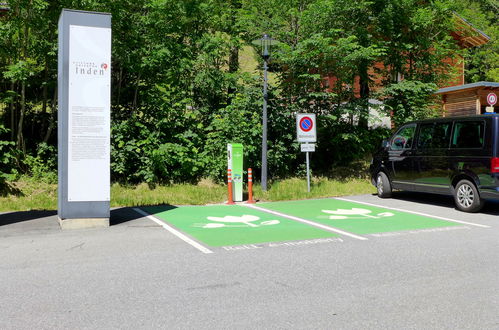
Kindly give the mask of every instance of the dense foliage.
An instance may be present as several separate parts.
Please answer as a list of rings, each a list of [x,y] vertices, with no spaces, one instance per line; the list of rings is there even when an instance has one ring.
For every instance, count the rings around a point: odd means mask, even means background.
[[[452,73],[442,59],[464,54],[470,64],[466,75],[472,80],[497,80],[497,42],[463,53],[449,35],[452,28],[452,10],[456,10],[493,37],[499,34],[497,27],[497,7],[488,2],[434,0],[430,1],[400,0],[282,0],[117,0],[113,1],[79,0],[8,0],[9,10],[0,15],[0,181],[8,173],[27,173],[36,177],[56,171],[57,93],[57,20],[62,8],[111,12],[113,24],[112,86],[112,136],[111,167],[113,180],[128,182],[194,182],[204,177],[224,178],[226,142],[239,142],[245,145],[246,166],[259,170],[261,155],[261,61],[258,47],[250,48],[251,42],[267,32],[282,43],[272,49],[269,116],[269,175],[274,178],[295,175],[302,170],[303,157],[295,140],[295,112],[314,112],[319,118],[319,142],[312,164],[316,172],[328,173],[334,166],[365,157],[388,134],[386,129],[368,129],[368,109],[374,107],[373,98],[383,100],[385,104],[377,110],[393,114],[396,123],[433,114],[431,94],[439,83],[453,77]],[[324,83],[325,76],[335,76],[331,83]]]

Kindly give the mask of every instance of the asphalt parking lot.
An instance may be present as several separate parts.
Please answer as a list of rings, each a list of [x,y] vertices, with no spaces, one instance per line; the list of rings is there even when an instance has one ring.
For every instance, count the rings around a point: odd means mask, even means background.
[[[376,196],[366,195],[333,199],[257,204],[253,208],[241,205],[235,206],[179,207],[125,208],[113,210],[110,229],[59,231],[55,212],[21,212],[0,214],[0,287],[2,306],[0,329],[51,328],[249,328],[327,328],[350,329],[368,328],[389,329],[410,328],[499,329],[499,285],[497,279],[499,268],[499,204],[490,202],[481,213],[468,214],[455,210],[452,198],[410,193],[396,193],[392,199],[380,199]]]

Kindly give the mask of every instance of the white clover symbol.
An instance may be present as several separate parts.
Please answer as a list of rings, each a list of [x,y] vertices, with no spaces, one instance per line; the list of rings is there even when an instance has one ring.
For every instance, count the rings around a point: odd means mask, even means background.
[[[351,219],[361,219],[368,218],[377,219],[385,217],[390,217],[395,215],[390,212],[385,212],[379,213],[375,215],[371,215],[372,211],[367,209],[357,208],[351,208],[353,209],[348,209],[326,210],[322,210],[323,213],[332,214],[328,218],[332,220]]]
[[[275,225],[281,222],[278,220],[271,220],[263,221],[258,224],[252,223],[261,219],[260,217],[252,215],[248,215],[236,216],[229,215],[222,217],[208,216],[207,219],[211,221],[215,221],[214,223],[200,224],[201,228],[211,228],[234,227],[258,227],[262,226]]]

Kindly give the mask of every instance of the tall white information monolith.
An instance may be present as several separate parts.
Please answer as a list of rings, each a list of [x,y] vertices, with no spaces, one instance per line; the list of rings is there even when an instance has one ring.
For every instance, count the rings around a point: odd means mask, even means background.
[[[111,69],[111,14],[90,12],[63,9],[59,21],[58,86],[58,98],[59,102],[58,115],[58,214],[62,229],[97,227],[109,226],[110,208],[110,99]]]

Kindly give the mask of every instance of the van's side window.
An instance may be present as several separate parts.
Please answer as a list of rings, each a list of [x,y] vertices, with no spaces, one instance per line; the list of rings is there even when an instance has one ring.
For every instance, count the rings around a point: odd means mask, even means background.
[[[435,149],[448,148],[449,146],[451,131],[451,122],[441,122],[435,123],[421,124],[420,129],[418,142],[417,149]]]
[[[411,149],[412,147],[414,138],[416,126],[415,124],[410,124],[412,125],[405,126],[400,129],[392,139],[390,146],[391,150],[396,150]]]
[[[459,121],[455,123],[454,133],[452,139],[452,148],[482,148],[484,143],[484,126],[485,126],[483,121]]]
[[[417,145],[418,149],[425,149],[430,147],[432,140],[433,126],[435,126],[432,123],[428,124],[422,124],[420,125],[420,129],[418,143]]]

